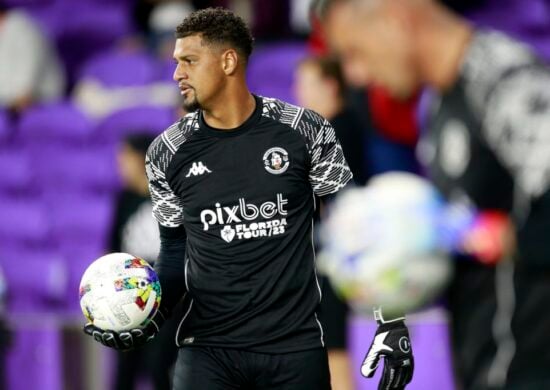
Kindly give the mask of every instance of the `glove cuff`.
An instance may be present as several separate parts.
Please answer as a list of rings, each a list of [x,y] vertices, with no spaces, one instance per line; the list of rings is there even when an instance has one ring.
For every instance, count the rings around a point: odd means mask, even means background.
[[[374,317],[377,322],[379,325],[396,323],[400,323],[404,322],[405,318],[405,316],[404,315],[385,318],[383,314],[382,307],[378,307],[374,309]]]

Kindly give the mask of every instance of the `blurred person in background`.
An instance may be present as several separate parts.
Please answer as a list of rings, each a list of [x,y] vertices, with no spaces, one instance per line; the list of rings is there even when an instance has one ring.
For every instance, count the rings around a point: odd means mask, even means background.
[[[325,117],[332,125],[340,142],[347,161],[354,176],[354,183],[361,185],[365,184],[367,179],[365,169],[366,164],[364,151],[365,143],[365,132],[361,119],[355,110],[349,106],[346,97],[347,89],[340,64],[336,59],[328,57],[309,57],[299,63],[295,73],[294,91],[300,105],[313,110]]]
[[[478,261],[457,261],[455,277],[449,295],[455,366],[459,389],[550,389],[550,337],[548,333],[550,317],[544,308],[550,298],[550,246],[547,241],[550,227],[550,147],[548,128],[550,121],[550,70],[528,47],[499,32],[475,29],[464,19],[433,0],[327,0],[318,4],[332,46],[364,82],[385,86],[394,96],[405,98],[424,85],[433,93],[427,108],[426,130],[419,148],[419,154],[434,182],[448,200],[474,206],[481,212],[492,213],[493,218],[486,226],[486,239],[470,243]]]
[[[361,185],[365,185],[366,179],[364,156],[365,143],[364,138],[365,132],[360,118],[347,104],[345,95],[347,90],[339,62],[333,58],[327,57],[309,57],[299,63],[295,73],[294,91],[299,105],[315,111],[325,117],[332,125],[341,144],[344,155],[353,174],[354,183]],[[350,390],[354,388],[352,380],[351,364],[347,349],[347,321],[348,309],[347,305],[341,298],[337,296],[327,279],[323,276],[320,281],[323,298],[320,311],[324,324],[326,347],[328,351],[331,376],[331,382],[333,390]]]
[[[145,170],[145,154],[154,137],[149,134],[131,134],[125,138],[117,155],[118,167],[122,181],[123,187],[117,197],[113,226],[110,241],[110,252],[125,252],[142,258],[154,265],[154,260],[158,256],[160,245],[158,226],[152,217],[152,207]],[[145,372],[156,390],[169,390],[171,386],[171,371],[177,355],[177,349],[174,342],[177,324],[176,320],[169,320],[165,325],[155,340],[140,349],[134,351],[117,353],[117,366],[115,384],[115,390],[136,390],[140,379],[139,374]]]
[[[65,92],[65,77],[63,69],[55,49],[34,21],[24,11],[9,8],[4,1],[0,0],[0,107],[7,108],[16,114],[32,104],[51,101],[61,98]]]
[[[134,2],[132,12],[133,20],[139,35],[144,41],[154,55],[162,60],[171,59],[173,47],[173,31],[175,27],[180,21],[182,16],[190,14],[194,9],[191,1],[181,0],[140,0]]]

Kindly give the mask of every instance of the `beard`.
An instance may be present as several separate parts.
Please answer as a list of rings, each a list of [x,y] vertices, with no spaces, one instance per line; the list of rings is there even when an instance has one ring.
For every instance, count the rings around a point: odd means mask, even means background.
[[[198,110],[202,108],[200,103],[198,101],[194,93],[193,92],[193,96],[188,98],[184,98],[182,105],[185,111],[190,113]]]

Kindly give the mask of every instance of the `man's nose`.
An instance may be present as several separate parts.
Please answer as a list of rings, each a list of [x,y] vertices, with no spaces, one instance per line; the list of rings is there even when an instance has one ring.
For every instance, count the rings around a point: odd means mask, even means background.
[[[178,82],[182,80],[187,78],[187,75],[180,65],[177,65],[174,71],[173,76],[174,81]]]

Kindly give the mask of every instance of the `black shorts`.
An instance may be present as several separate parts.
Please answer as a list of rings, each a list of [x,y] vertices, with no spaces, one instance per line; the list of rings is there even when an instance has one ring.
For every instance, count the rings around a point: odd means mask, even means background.
[[[179,352],[174,375],[174,385],[173,390],[230,390],[234,389],[247,390],[266,390],[270,389],[293,390],[330,390],[330,376],[326,349],[321,348],[297,352],[278,354],[267,354],[231,349],[195,346],[182,348]]]

